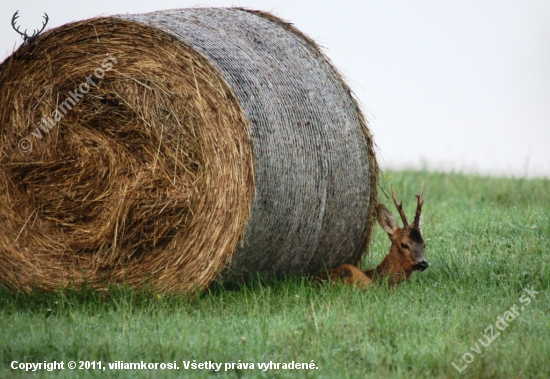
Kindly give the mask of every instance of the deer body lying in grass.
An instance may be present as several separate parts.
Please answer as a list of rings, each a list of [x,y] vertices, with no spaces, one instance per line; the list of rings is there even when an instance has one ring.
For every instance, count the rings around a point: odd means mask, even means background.
[[[408,280],[414,271],[424,271],[429,266],[424,257],[424,253],[426,245],[422,237],[422,219],[421,208],[423,204],[422,191],[417,196],[417,208],[413,224],[409,226],[402,207],[402,203],[398,203],[392,188],[392,198],[403,222],[403,227],[399,228],[396,219],[384,205],[380,204],[377,210],[378,223],[389,236],[391,243],[390,251],[379,266],[373,269],[362,271],[358,268],[349,264],[343,264],[336,268],[316,275],[316,280],[324,282],[337,282],[353,284],[364,290],[374,279],[381,279],[388,278],[390,289],[402,281]]]

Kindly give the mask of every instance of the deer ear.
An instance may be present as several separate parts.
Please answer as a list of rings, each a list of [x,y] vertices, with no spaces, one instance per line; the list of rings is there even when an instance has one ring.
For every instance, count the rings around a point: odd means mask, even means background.
[[[389,235],[393,235],[398,228],[397,222],[395,218],[387,208],[383,205],[379,203],[377,215],[378,221],[383,230],[387,232]]]

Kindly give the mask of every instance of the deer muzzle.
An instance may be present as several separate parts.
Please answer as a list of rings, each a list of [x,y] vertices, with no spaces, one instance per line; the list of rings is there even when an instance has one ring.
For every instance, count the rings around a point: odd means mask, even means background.
[[[422,262],[417,263],[413,266],[413,270],[418,271],[422,271],[426,270],[429,266],[428,262],[424,261],[420,261]]]

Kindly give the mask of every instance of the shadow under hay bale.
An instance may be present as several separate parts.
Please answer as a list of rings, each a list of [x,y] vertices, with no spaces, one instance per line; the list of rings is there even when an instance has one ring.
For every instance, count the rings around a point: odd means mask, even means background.
[[[85,282],[101,290],[111,283],[127,283],[136,286],[149,282],[160,290],[177,291],[206,288],[215,279],[233,280],[251,272],[269,276],[314,273],[324,268],[358,261],[367,246],[373,221],[378,170],[371,135],[350,90],[316,45],[296,29],[269,14],[234,8],[194,8],[92,19],[49,30],[31,44],[25,44],[0,65],[0,281],[14,289],[48,289]]]

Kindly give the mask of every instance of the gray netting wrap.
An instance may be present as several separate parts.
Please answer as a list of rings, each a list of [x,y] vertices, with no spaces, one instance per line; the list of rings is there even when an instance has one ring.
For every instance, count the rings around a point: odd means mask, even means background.
[[[271,276],[286,274],[309,274],[344,263],[356,263],[366,250],[373,222],[378,172],[371,135],[349,88],[314,42],[288,24],[267,13],[234,8],[192,8],[92,19],[47,31],[30,46],[24,45],[0,66],[2,156],[0,160],[0,199],[7,204],[0,220],[0,254],[12,263],[0,263],[0,280],[15,288],[47,288],[85,281],[100,289],[107,283],[127,282],[136,286],[149,281],[164,290],[186,290],[192,287],[204,288],[215,279],[232,280],[253,272]],[[31,152],[17,151],[19,137],[29,135],[46,110],[55,107],[109,52],[118,61],[51,130],[47,140],[36,141]],[[64,216],[73,208],[65,207],[68,198],[80,208],[78,215]],[[103,186],[92,202],[90,195],[101,182]],[[66,212],[52,216],[53,208]]]

